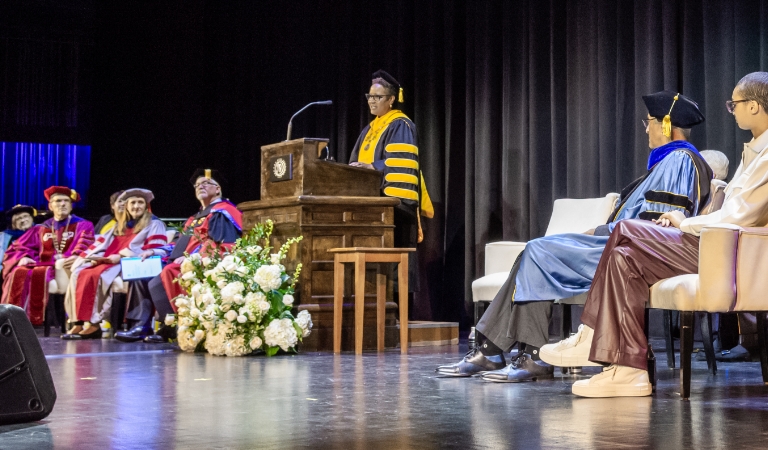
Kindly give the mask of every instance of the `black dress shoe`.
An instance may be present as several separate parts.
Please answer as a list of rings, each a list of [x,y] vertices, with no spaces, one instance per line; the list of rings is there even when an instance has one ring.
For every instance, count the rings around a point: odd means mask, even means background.
[[[715,353],[715,357],[716,361],[721,362],[739,362],[750,361],[751,357],[749,351],[741,345],[737,345],[737,346],[729,350],[724,350]]]
[[[483,373],[481,378],[485,381],[504,383],[520,382],[525,381],[535,381],[539,379],[549,379],[554,377],[554,367],[543,362],[537,362],[531,359],[529,355],[523,353],[503,369]]]
[[[79,334],[75,333],[74,334],[70,333],[68,333],[60,336],[60,339],[65,340],[81,340],[82,338]]]
[[[492,356],[485,356],[477,347],[468,352],[460,362],[447,365],[440,366],[435,370],[441,375],[455,377],[468,377],[479,373],[501,369],[506,365],[503,354]]]
[[[61,335],[61,340],[78,340],[97,339],[101,339],[103,331],[100,328],[95,331],[88,334],[82,334],[78,333],[74,334],[67,334]]]
[[[172,340],[177,338],[177,331],[175,327],[165,326],[167,325],[162,325],[158,331],[153,335],[147,336],[144,340],[145,343],[166,343]]]
[[[146,338],[147,336],[152,334],[152,330],[139,325],[134,327],[128,331],[124,331],[115,333],[115,339],[122,342],[135,342],[140,341]]]

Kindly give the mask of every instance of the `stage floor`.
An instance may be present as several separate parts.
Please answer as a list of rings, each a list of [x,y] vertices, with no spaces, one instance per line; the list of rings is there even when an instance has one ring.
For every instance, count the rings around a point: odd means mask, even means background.
[[[331,448],[350,449],[463,448],[494,449],[523,448],[765,448],[768,420],[768,386],[763,386],[758,363],[720,364],[717,376],[708,375],[705,362],[694,362],[691,401],[683,403],[678,396],[678,372],[667,370],[661,342],[656,343],[660,380],[656,395],[644,398],[594,399],[577,398],[569,392],[574,378],[556,373],[555,380],[516,384],[494,384],[475,379],[436,378],[434,366],[459,359],[466,344],[459,347],[421,347],[402,357],[396,349],[382,353],[350,354],[310,353],[289,356],[232,358],[180,353],[170,345],[125,344],[114,341],[65,342],[53,337],[41,339],[59,396],[51,415],[42,422],[0,427],[0,449],[148,449],[152,448],[249,449]]]

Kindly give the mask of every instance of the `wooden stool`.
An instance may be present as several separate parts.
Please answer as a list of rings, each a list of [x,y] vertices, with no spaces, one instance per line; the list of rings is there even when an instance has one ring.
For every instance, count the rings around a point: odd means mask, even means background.
[[[362,354],[363,342],[363,331],[365,296],[365,263],[398,263],[398,279],[401,353],[406,355],[408,344],[408,253],[417,250],[413,248],[377,248],[350,247],[329,249],[329,253],[334,253],[334,313],[333,330],[334,353],[339,353],[341,349],[341,338],[342,310],[344,290],[344,263],[354,263],[355,281],[355,354]],[[376,277],[376,303],[377,351],[384,351],[384,345],[386,289],[386,274],[378,273]]]

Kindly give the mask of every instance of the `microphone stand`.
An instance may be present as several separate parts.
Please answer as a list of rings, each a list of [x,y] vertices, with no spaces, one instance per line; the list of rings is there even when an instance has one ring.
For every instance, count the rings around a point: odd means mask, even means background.
[[[332,105],[332,100],[322,101],[312,102],[308,104],[295,113],[291,118],[288,125],[287,132],[287,136],[286,141],[289,141],[291,139],[292,127],[292,122],[295,117],[308,108],[313,105]]]

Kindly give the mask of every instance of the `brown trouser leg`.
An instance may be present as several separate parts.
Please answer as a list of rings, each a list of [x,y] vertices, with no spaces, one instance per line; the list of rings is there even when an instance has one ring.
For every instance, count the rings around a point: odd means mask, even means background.
[[[596,362],[617,364],[645,370],[647,366],[647,339],[644,332],[644,313],[649,294],[649,287],[658,281],[678,275],[696,273],[698,269],[699,238],[682,232],[674,227],[665,228],[644,220],[624,220],[617,224],[601,257],[582,315],[582,322],[595,330],[589,359]]]

